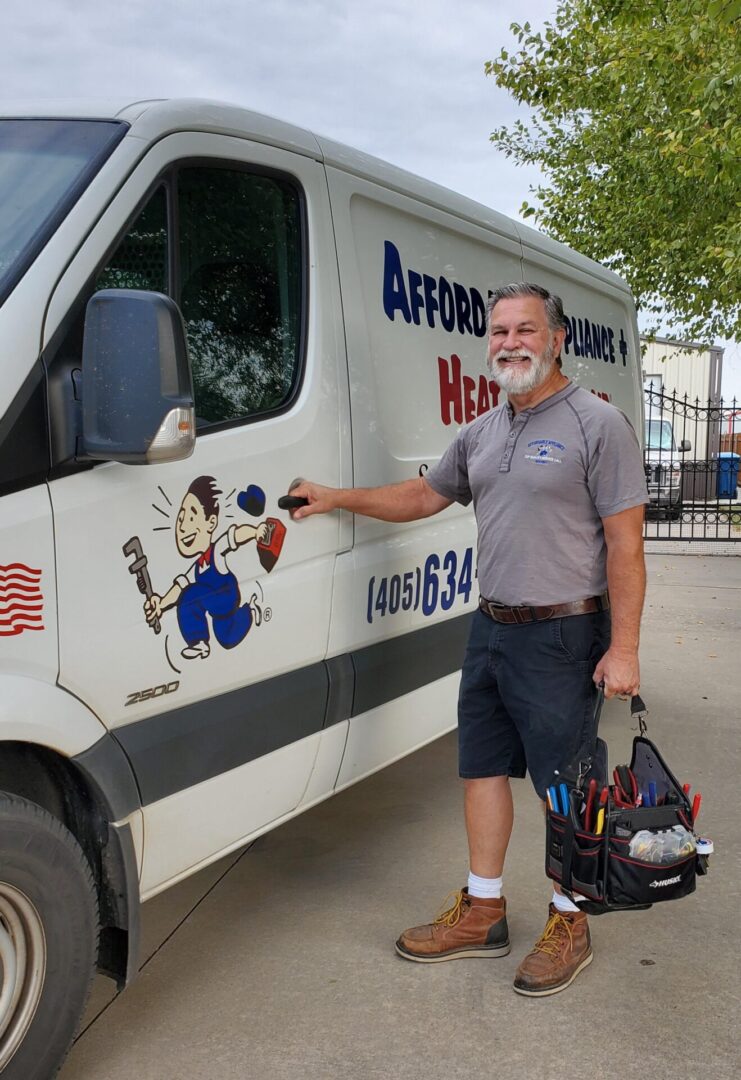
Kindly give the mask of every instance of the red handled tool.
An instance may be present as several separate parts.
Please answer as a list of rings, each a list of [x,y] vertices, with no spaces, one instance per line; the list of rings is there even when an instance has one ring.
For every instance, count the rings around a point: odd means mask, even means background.
[[[638,804],[638,787],[636,779],[631,769],[626,764],[615,767],[613,774],[615,785],[614,799],[619,808],[635,808]]]
[[[594,804],[597,791],[597,782],[595,778],[589,780],[588,791],[584,813],[584,827],[586,832],[591,832]]]

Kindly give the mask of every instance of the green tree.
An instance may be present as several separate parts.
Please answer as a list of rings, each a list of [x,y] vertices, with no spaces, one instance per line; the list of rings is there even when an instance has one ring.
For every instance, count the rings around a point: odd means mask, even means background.
[[[548,183],[532,190],[539,205],[523,204],[523,216],[533,215],[543,230],[612,268],[627,279],[641,308],[657,317],[670,313],[688,336],[701,339],[741,336],[741,62],[739,27],[741,0],[561,0],[555,15],[542,32],[534,32],[528,23],[511,25],[518,44],[515,52],[501,51],[485,70],[519,102],[530,107],[533,119],[498,128],[490,137],[497,147],[519,162],[540,165]]]

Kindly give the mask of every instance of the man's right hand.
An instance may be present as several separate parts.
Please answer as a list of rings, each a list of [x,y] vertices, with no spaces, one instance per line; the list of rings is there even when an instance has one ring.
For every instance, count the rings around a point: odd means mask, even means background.
[[[339,493],[337,489],[327,487],[306,481],[302,481],[288,492],[293,497],[308,499],[308,505],[291,511],[291,519],[296,520],[316,514],[326,513],[338,508],[337,497]]]
[[[152,624],[162,617],[162,600],[160,596],[153,594],[150,598],[145,601],[144,610],[147,623]]]

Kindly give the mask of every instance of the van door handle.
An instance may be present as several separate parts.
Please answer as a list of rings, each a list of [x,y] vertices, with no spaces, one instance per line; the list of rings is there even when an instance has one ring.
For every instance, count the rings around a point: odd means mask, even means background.
[[[278,498],[278,507],[283,510],[291,510],[307,506],[309,505],[309,500],[306,498],[288,495]]]

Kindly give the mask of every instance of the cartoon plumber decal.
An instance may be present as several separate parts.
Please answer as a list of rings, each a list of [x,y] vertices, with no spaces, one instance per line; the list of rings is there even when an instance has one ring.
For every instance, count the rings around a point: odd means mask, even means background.
[[[242,602],[238,581],[228,564],[228,555],[254,539],[262,566],[269,572],[277,561],[285,534],[285,525],[277,519],[268,518],[258,525],[231,523],[226,530],[216,535],[219,523],[219,497],[222,493],[212,476],[200,476],[191,483],[178,510],[175,526],[175,544],[180,555],[193,561],[187,571],[177,576],[169,590],[161,596],[152,590],[147,561],[137,537],[132,537],[124,547],[124,554],[136,556],[128,569],[136,576],[139,589],[145,596],[144,611],[147,622],[158,634],[163,613],[176,607],[178,624],[185,646],[180,653],[184,659],[205,659],[210,655],[212,634],[222,648],[231,649],[243,642],[253,625],[260,625],[262,613],[255,593],[246,604]],[[260,516],[264,511],[265,497],[261,489],[251,485],[237,497],[238,506],[253,516]]]

